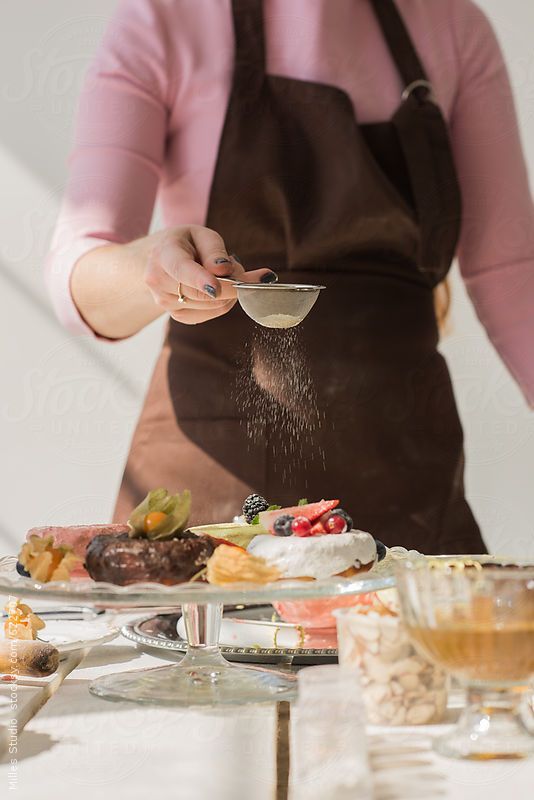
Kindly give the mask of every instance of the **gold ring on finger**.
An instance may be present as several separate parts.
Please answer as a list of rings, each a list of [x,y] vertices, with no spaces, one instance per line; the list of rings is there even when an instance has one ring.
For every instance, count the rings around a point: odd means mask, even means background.
[[[184,304],[187,302],[187,299],[184,295],[181,290],[181,283],[178,283],[178,287],[177,298],[179,303]]]

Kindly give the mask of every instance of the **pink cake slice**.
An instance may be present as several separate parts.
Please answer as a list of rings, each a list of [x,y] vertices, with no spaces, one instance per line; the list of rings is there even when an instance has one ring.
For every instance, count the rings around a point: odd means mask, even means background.
[[[98,535],[118,535],[129,532],[128,524],[93,524],[91,525],[63,526],[43,526],[30,529],[27,534],[27,539],[33,535],[42,537],[53,536],[55,545],[68,545],[80,559],[80,564],[70,573],[73,578],[89,577],[84,565],[86,548],[92,539]]]

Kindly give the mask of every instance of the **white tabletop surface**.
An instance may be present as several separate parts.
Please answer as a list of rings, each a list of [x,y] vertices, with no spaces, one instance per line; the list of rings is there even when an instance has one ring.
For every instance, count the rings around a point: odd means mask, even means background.
[[[92,800],[96,797],[139,800],[272,800],[276,797],[276,724],[274,707],[253,706],[218,710],[169,709],[108,702],[89,695],[88,686],[93,678],[108,673],[161,665],[167,662],[137,650],[135,646],[121,638],[91,651],[82,663],[66,677],[61,687],[26,725],[17,742],[16,773],[6,751],[0,759],[0,797]],[[478,764],[446,760],[435,756],[429,748],[430,737],[444,727],[426,728],[369,729],[369,738],[376,800],[404,800],[442,798],[453,800],[528,800],[534,797],[534,761],[503,761]],[[10,776],[15,788],[8,792]]]

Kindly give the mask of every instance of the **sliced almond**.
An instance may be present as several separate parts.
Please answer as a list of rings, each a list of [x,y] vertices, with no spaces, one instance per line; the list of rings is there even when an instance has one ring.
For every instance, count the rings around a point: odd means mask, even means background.
[[[401,687],[405,690],[415,690],[421,685],[417,675],[413,673],[406,673],[398,676],[398,681]]]

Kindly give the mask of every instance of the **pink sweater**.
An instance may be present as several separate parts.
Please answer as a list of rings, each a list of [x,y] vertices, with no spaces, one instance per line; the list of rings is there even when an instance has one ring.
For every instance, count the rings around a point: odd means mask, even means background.
[[[68,183],[46,267],[46,280],[60,321],[73,333],[92,333],[80,316],[70,294],[70,274],[77,259],[92,248],[111,242],[126,242],[147,233],[157,197],[165,226],[205,222],[209,191],[229,93],[233,62],[233,36],[230,0],[121,0],[87,77],[80,101]],[[462,275],[479,317],[493,343],[530,401],[534,405],[534,214],[509,81],[497,40],[486,18],[471,0],[397,0],[449,123],[464,200],[463,230],[458,256]],[[348,91],[360,122],[387,120],[397,107],[403,87],[368,0],[264,0],[268,69],[270,73],[336,85]]]

